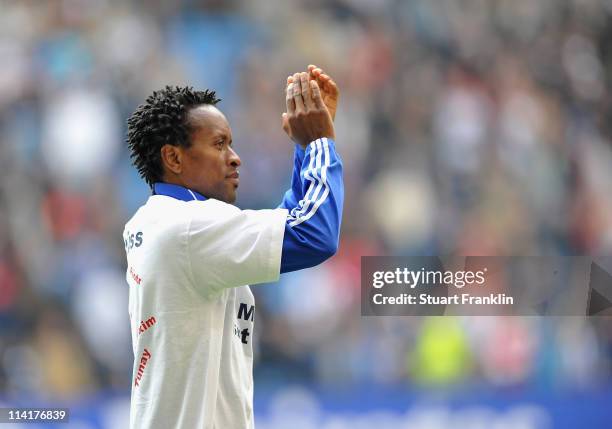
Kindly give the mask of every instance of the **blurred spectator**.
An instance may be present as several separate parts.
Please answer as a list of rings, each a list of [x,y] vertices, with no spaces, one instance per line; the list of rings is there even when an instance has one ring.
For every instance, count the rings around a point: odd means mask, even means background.
[[[233,128],[236,151],[242,156],[244,178],[238,205],[251,208],[276,206],[290,181],[292,145],[280,128],[285,76],[314,62],[330,72],[342,89],[337,121],[338,145],[345,164],[347,200],[339,255],[309,273],[284,276],[278,285],[253,288],[258,300],[258,320],[256,376],[280,379],[285,377],[339,385],[356,381],[426,386],[486,384],[503,388],[538,383],[589,387],[611,379],[612,338],[609,322],[512,318],[483,322],[479,319],[359,318],[360,256],[420,254],[540,255],[604,254],[612,250],[612,104],[609,91],[612,80],[612,2],[605,0],[504,0],[426,1],[294,0],[287,2],[139,2],[54,0],[3,2],[0,18],[0,318],[0,396],[38,393],[72,398],[95,389],[129,389],[131,360],[121,231],[125,222],[150,192],[130,164],[124,142],[125,118],[153,90],[168,84],[188,84],[216,89]]]

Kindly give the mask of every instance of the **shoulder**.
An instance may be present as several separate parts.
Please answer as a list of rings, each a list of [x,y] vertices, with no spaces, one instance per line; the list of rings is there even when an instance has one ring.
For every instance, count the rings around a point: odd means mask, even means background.
[[[249,209],[241,209],[233,205],[214,199],[209,199],[205,201],[195,201],[189,205],[189,231],[190,235],[216,231],[217,232],[225,231],[235,233],[240,231],[245,232],[254,233],[261,229],[265,229],[277,224],[284,225],[287,214],[287,210],[282,208],[253,210]]]
[[[190,216],[201,218],[210,218],[221,217],[234,216],[242,212],[242,210],[231,204],[215,199],[208,199],[204,201],[192,201],[184,203],[185,204],[184,211]]]
[[[143,206],[142,205],[125,225],[124,234],[136,231],[145,231],[148,236],[153,235],[159,239],[170,240],[174,240],[184,238],[185,233],[188,229],[193,215],[188,203],[169,197],[161,195],[152,195]]]

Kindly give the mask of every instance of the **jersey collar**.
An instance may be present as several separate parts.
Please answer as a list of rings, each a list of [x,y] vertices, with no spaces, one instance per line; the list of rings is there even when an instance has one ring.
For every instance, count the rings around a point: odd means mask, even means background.
[[[184,201],[191,201],[196,200],[201,201],[205,201],[206,197],[197,192],[184,187],[179,185],[159,182],[158,182],[153,185],[153,195],[163,195],[167,196]]]

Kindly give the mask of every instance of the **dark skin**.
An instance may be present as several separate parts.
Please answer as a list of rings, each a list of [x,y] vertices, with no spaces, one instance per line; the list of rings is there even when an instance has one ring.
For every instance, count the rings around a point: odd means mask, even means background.
[[[309,80],[316,80],[321,92],[323,101],[333,120],[335,120],[335,116],[340,95],[339,90],[334,80],[320,68],[315,65],[308,65]],[[282,126],[285,132],[292,138],[291,130],[287,118],[287,113],[282,113]],[[293,83],[295,75],[290,75],[287,79],[287,86]]]
[[[190,110],[188,114],[188,123],[193,130],[190,147],[175,146],[167,144],[161,148],[161,155],[164,171],[163,182],[176,184],[198,192],[208,198],[213,198],[230,204],[235,202],[239,179],[240,158],[232,147],[232,133],[228,121],[220,110],[210,105],[201,105]],[[309,72],[297,73],[288,81],[286,92],[287,113],[283,115],[283,127],[290,137],[304,148],[311,142],[321,137],[336,138],[332,117],[326,103],[332,100],[334,104],[329,106],[335,113],[338,97],[337,88],[330,77],[322,78],[320,69],[315,72],[315,66],[309,66]],[[322,95],[318,80],[324,87]]]
[[[164,166],[164,182],[179,185],[198,192],[206,197],[220,200],[232,204],[236,199],[236,194],[239,183],[239,168],[241,164],[240,158],[232,147],[232,135],[230,126],[222,112],[212,105],[201,105],[190,110],[188,116],[188,122],[194,131],[191,135],[191,146],[187,148],[180,146],[164,145],[161,150],[162,161]]]
[[[286,120],[289,126],[288,134],[293,140],[304,148],[311,142],[319,138],[326,137],[331,139],[335,139],[335,131],[332,118],[330,113],[324,102],[317,80],[311,80],[309,72],[295,73],[291,82],[286,86],[286,105],[287,109]]]

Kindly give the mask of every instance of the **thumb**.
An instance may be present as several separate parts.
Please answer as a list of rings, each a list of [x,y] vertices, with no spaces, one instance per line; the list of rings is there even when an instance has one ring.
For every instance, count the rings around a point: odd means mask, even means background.
[[[287,117],[287,113],[282,113],[281,118],[282,116],[282,127],[285,132],[290,136],[290,130],[288,121]]]

